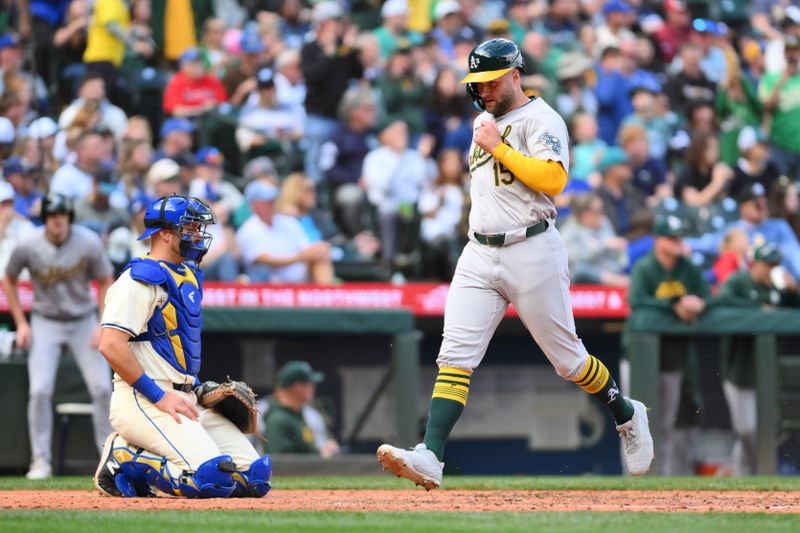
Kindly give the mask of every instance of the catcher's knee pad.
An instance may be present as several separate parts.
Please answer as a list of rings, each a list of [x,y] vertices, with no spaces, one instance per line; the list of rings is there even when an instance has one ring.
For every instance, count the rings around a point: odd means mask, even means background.
[[[237,497],[264,497],[271,489],[271,483],[272,467],[269,455],[265,455],[255,460],[251,465],[247,471],[233,473],[233,479],[236,485],[232,496]]]
[[[230,455],[222,455],[211,459],[201,464],[193,474],[185,474],[180,477],[178,488],[183,495],[188,497],[205,498],[217,497],[226,498],[232,495],[236,487],[233,477],[236,472],[236,466]]]

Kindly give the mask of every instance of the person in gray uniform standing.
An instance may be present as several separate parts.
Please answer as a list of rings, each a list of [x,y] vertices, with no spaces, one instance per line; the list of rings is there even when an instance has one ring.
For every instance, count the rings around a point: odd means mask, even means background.
[[[113,270],[100,239],[88,229],[72,224],[74,213],[71,200],[61,194],[51,193],[43,200],[42,215],[44,226],[19,245],[12,253],[2,283],[17,330],[17,345],[22,349],[30,347],[28,361],[29,385],[28,421],[32,460],[27,479],[46,479],[52,475],[51,452],[53,417],[52,398],[62,345],[68,346],[81,371],[94,405],[93,421],[96,446],[101,450],[105,437],[112,431],[108,420],[111,391],[111,372],[107,363],[97,350],[99,336],[98,309],[101,314],[106,290],[113,281]],[[33,287],[33,303],[30,324],[23,311],[17,290],[18,276],[27,267]],[[97,300],[92,295],[89,284],[93,279],[98,282]]]

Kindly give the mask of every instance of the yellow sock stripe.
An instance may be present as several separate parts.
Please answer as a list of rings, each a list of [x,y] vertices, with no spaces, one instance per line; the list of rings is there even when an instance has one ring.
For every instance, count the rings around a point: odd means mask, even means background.
[[[464,376],[468,377],[472,374],[468,371],[454,368],[445,367],[439,368],[439,374],[443,373],[452,374],[459,376]]]
[[[457,396],[438,392],[434,392],[431,398],[436,398],[450,400],[455,401],[465,406],[467,402],[464,398]]]
[[[447,384],[437,384],[434,386],[432,398],[441,398],[453,400],[466,405],[468,398],[469,388],[461,385]]]
[[[445,382],[452,383],[462,383],[467,385],[465,386],[469,386],[470,382],[469,378],[455,377],[440,374],[437,378],[437,383]]]
[[[596,377],[585,385],[582,386],[588,393],[593,394],[597,393],[605,387],[609,379],[609,371],[598,359],[597,363],[599,367],[599,370]]]
[[[579,386],[582,386],[589,382],[591,377],[593,376],[596,370],[596,365],[599,361],[592,355],[588,355],[583,371],[576,381]]]

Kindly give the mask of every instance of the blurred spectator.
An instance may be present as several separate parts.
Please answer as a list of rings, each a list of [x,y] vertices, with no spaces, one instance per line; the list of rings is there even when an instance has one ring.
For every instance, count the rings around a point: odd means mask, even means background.
[[[623,235],[628,231],[631,218],[634,212],[644,207],[644,198],[641,192],[633,186],[631,182],[633,174],[627,154],[620,148],[615,146],[609,148],[605,151],[599,167],[602,177],[602,181],[597,191],[603,202],[605,212],[617,235]]]
[[[755,359],[757,355],[754,336],[733,336],[721,358],[721,370],[723,381],[723,390],[728,404],[735,441],[733,452],[733,466],[735,475],[755,474],[756,460],[757,418],[755,382],[756,368]],[[768,310],[780,307],[800,307],[797,280],[779,266],[782,260],[781,248],[773,243],[766,242],[755,250],[753,263],[749,270],[733,274],[719,290],[718,305],[758,308]]]
[[[655,39],[659,46],[660,56],[664,64],[670,64],[677,53],[680,46],[688,40],[691,29],[691,20],[689,12],[683,0],[665,0],[664,4],[665,22],[654,34]]]
[[[624,238],[617,236],[603,210],[603,201],[597,194],[590,193],[573,198],[571,214],[560,230],[563,237],[569,260],[570,279],[575,283],[588,283],[624,287],[628,286],[628,277],[625,273],[627,242]]]
[[[359,79],[363,74],[363,68],[359,60],[358,51],[354,48],[357,32],[356,28],[346,26],[342,19],[344,12],[334,1],[324,1],[315,5],[311,16],[315,31],[315,39],[306,43],[301,50],[301,66],[308,90],[305,105],[307,115],[305,131],[307,147],[305,157],[305,172],[316,184],[322,180],[322,171],[320,167],[321,156],[320,151],[323,144],[330,139],[338,124],[336,119],[338,107],[352,79]]]
[[[443,67],[438,72],[431,88],[427,103],[424,110],[426,125],[426,131],[435,137],[437,151],[448,146],[448,138],[451,133],[466,129],[471,137],[472,125],[472,105],[461,85],[455,71],[448,67]]]
[[[654,241],[653,230],[655,219],[653,212],[648,209],[643,209],[633,213],[631,220],[629,229],[626,236],[628,243],[627,251],[628,261],[628,266],[627,271],[631,272],[636,263],[642,258],[649,254],[654,245]]]
[[[229,60],[228,53],[224,47],[223,38],[226,29],[224,20],[217,18],[210,18],[205,21],[200,49],[210,73],[217,77],[219,76],[226,66]]]
[[[11,120],[4,116],[0,116],[0,162],[4,161],[11,153],[14,146],[16,135],[15,127]]]
[[[46,115],[35,120],[26,128],[25,135],[21,140],[21,156],[25,164],[29,166],[39,173],[40,177],[48,179],[57,170],[58,164],[53,154],[58,128],[54,120]]]
[[[760,183],[768,192],[779,177],[778,168],[770,160],[770,153],[768,140],[761,130],[751,126],[747,126],[739,132],[737,144],[740,155],[734,168],[734,176],[728,189],[728,195],[733,198],[737,198],[743,190],[750,187],[755,183]]]
[[[128,198],[132,200],[145,191],[145,178],[148,171],[151,166],[153,158],[153,150],[150,144],[145,141],[127,141],[122,144],[117,166],[120,181]]]
[[[510,28],[510,32],[512,36],[511,40],[517,43],[521,43],[526,35],[531,29],[535,14],[530,8],[531,3],[527,0],[508,0],[506,11],[506,15],[509,21]]]
[[[422,187],[427,181],[426,158],[419,151],[409,147],[409,129],[405,122],[395,120],[387,123],[379,134],[380,147],[370,151],[365,157],[363,165],[363,178],[368,200],[377,213],[382,248],[381,255],[384,264],[390,269],[405,267],[410,261],[409,257],[416,249],[419,240],[413,234],[419,231],[417,211],[417,205]]]
[[[226,67],[222,83],[230,97],[230,103],[235,106],[242,105],[250,94],[257,90],[257,84],[256,75],[262,65],[262,53],[266,50],[260,34],[257,30],[246,29],[242,34],[240,40],[240,48],[241,54],[230,62]]]
[[[297,219],[304,230],[309,242],[314,243],[323,240],[323,235],[314,218],[314,211],[317,206],[316,197],[316,188],[310,179],[300,173],[293,173],[284,180],[277,203],[277,212]]]
[[[600,174],[597,170],[608,147],[607,143],[598,138],[598,126],[594,115],[587,113],[578,113],[573,117],[571,125],[571,133],[574,141],[572,157],[571,176],[572,180],[585,181],[591,189],[600,185]]]
[[[734,227],[726,231],[720,245],[720,254],[713,266],[713,270],[717,284],[723,284],[732,274],[747,268],[747,255],[749,248],[749,238],[747,233],[742,228]]]
[[[124,0],[95,0],[92,15],[88,29],[87,43],[83,58],[87,71],[103,78],[105,82],[105,87],[111,100],[116,103],[120,102],[120,92],[117,81],[119,68],[123,61],[127,42],[130,37],[128,30],[130,22],[130,9]]]
[[[615,143],[618,129],[622,120],[633,111],[629,95],[632,86],[631,82],[622,70],[622,59],[619,49],[614,47],[609,47],[603,50],[597,72],[597,80],[595,91],[599,106],[597,117],[601,139],[611,146]]]
[[[151,145],[153,144],[153,133],[150,124],[146,118],[140,115],[134,115],[128,118],[127,125],[121,139],[122,142],[145,142]]]
[[[304,15],[303,8],[303,3],[299,0],[281,0],[278,12],[280,16],[280,32],[281,38],[288,48],[292,50],[298,50],[302,47],[306,34],[310,31],[310,27]]]
[[[227,223],[229,216],[239,208],[244,199],[238,188],[224,178],[225,173],[223,168],[224,158],[221,152],[215,147],[203,147],[196,153],[196,165],[195,169],[197,176],[191,183],[189,189],[189,196],[197,197],[207,202],[213,208],[218,220],[218,225]]]
[[[48,91],[41,77],[24,69],[24,60],[19,40],[17,36],[11,33],[0,34],[0,95],[8,95],[8,93],[17,93],[17,97],[21,99],[22,106],[26,109],[30,106],[32,100],[36,101],[38,109],[46,110],[48,105]]]
[[[633,172],[632,184],[644,195],[648,206],[656,206],[663,198],[672,197],[672,187],[667,178],[667,173],[663,158],[659,159],[652,157],[646,129],[636,123],[631,123],[622,127],[619,134],[621,146],[627,155]]]
[[[195,128],[193,124],[187,120],[182,118],[168,118],[162,125],[160,129],[161,148],[156,153],[155,159],[167,157],[173,157],[180,153],[191,149],[193,144],[193,135]]]
[[[715,103],[715,109],[720,122],[721,136],[721,159],[730,166],[735,166],[739,153],[737,144],[740,131],[746,127],[759,128],[763,112],[763,104],[759,101],[755,83],[748,77],[743,74],[742,69],[734,49],[730,46],[725,49],[728,66],[726,76],[717,88]]]
[[[304,103],[306,96],[307,90],[300,64],[300,53],[296,50],[291,49],[281,52],[277,57],[275,63],[275,74],[274,81],[277,92],[277,100],[280,104],[289,106],[295,109],[300,108],[297,112],[305,113]]]
[[[759,96],[764,105],[766,111],[772,115],[770,127],[771,153],[771,160],[777,165],[780,172],[794,179],[800,177],[800,100],[795,96],[800,86],[800,38],[790,36],[786,38],[785,49],[786,66],[782,72],[769,72],[764,75],[759,86]]]
[[[605,23],[597,28],[596,32],[595,57],[599,57],[605,49],[609,47],[620,48],[625,41],[635,41],[636,37],[630,29],[630,27],[635,20],[636,12],[632,6],[623,0],[609,0],[604,5],[602,11],[605,18]]]
[[[380,54],[380,45],[376,36],[372,33],[366,32],[361,32],[356,39],[356,45],[359,55],[359,60],[363,69],[363,81],[373,86],[384,72],[385,61]],[[418,74],[424,75],[427,70],[421,69]]]
[[[425,130],[425,122],[423,109],[427,98],[427,89],[415,75],[410,53],[410,42],[401,42],[389,58],[383,75],[378,81],[378,89],[380,93],[387,120],[402,120],[407,124],[411,137],[416,140]]]
[[[434,182],[425,185],[419,198],[418,211],[422,218],[420,226],[420,236],[423,248],[423,275],[443,281],[451,281],[460,248],[461,236],[458,231],[464,210],[465,197],[464,186],[466,169],[460,152],[455,149],[445,149],[440,152],[437,161],[437,176]]]
[[[360,184],[364,159],[370,150],[371,139],[370,132],[376,123],[376,110],[372,92],[366,89],[354,88],[345,93],[340,106],[340,116],[343,123],[335,129],[329,140],[322,147],[319,165],[325,176],[325,189],[330,195],[329,203],[338,227],[350,238],[365,229],[363,218],[366,197]]]
[[[314,430],[308,420],[308,410],[315,397],[316,385],[324,380],[324,373],[315,372],[306,361],[289,361],[279,370],[274,395],[269,401],[264,423],[265,450],[270,453],[316,454],[326,458],[338,453],[338,444],[327,433],[323,426],[322,430],[324,443],[321,448],[317,444]],[[321,417],[315,417],[311,420],[321,419]]]
[[[275,202],[278,195],[278,188],[259,179],[250,183],[245,190],[245,196],[253,213],[236,232],[236,239],[239,245],[247,276],[251,282],[300,283],[311,281],[316,283],[329,284],[333,281],[333,269],[330,258],[330,245],[323,241],[311,243],[300,223],[293,217],[276,213]]]
[[[664,117],[659,115],[657,105],[656,92],[648,86],[639,86],[633,88],[630,94],[631,103],[633,107],[633,113],[624,118],[621,124],[622,129],[631,123],[642,127],[646,130],[649,154],[654,159],[662,161],[666,158],[669,142],[672,136],[672,128]]]
[[[147,173],[145,184],[145,194],[152,198],[159,198],[175,194],[179,194],[181,191],[180,167],[173,159],[163,158],[152,164]],[[141,234],[133,232],[137,235]]]
[[[579,2],[576,0],[553,0],[548,2],[549,7],[540,19],[540,22],[533,26],[533,30],[539,32],[546,37],[554,48],[560,51],[571,50],[574,46],[578,30],[579,18]]]
[[[217,78],[210,74],[206,73],[200,52],[195,48],[190,48],[181,54],[179,61],[180,70],[170,81],[165,89],[163,101],[163,108],[166,113],[173,116],[194,118],[213,110],[220,104],[227,100],[227,94],[224,87]]]
[[[387,59],[396,49],[399,41],[409,38],[409,33],[407,29],[408,15],[408,4],[407,0],[388,0],[383,3],[381,10],[382,25],[373,32],[378,40],[380,48],[380,54],[383,59]]]
[[[694,138],[685,153],[686,167],[678,179],[675,186],[675,196],[682,201],[691,206],[704,206],[721,199],[725,194],[734,175],[734,171],[719,158],[719,142],[717,137],[711,134],[701,134]]]
[[[12,187],[15,212],[37,225],[41,225],[40,212],[42,199],[44,195],[36,189],[33,174],[33,169],[25,164],[23,160],[19,158],[10,158],[5,160],[3,167],[3,178]]]
[[[680,70],[669,77],[664,87],[664,91],[668,96],[672,109],[684,117],[688,116],[691,104],[699,102],[714,102],[716,85],[706,78],[700,67],[700,62],[702,58],[702,50],[697,44],[686,42],[680,46],[680,54],[681,66]]]
[[[70,103],[70,105],[61,112],[58,122],[60,129],[67,129],[72,125],[79,111],[89,102],[96,104],[99,115],[99,122],[94,126],[103,126],[111,130],[116,139],[120,139],[125,131],[128,119],[124,111],[109,101],[106,97],[106,82],[102,76],[90,73],[82,80],[78,92],[78,97]]]
[[[0,182],[0,276],[5,276],[6,267],[13,251],[17,245],[30,236],[36,227],[27,219],[17,216],[14,206],[15,200],[15,192],[10,184],[4,182]],[[20,279],[25,281],[29,279],[28,271],[24,270],[20,275]]]
[[[446,63],[456,59],[455,50],[455,38],[458,33],[464,26],[464,20],[459,2],[455,0],[440,0],[436,5],[434,9],[434,28],[429,33],[438,44],[439,52]]]
[[[52,45],[54,45],[60,69],[58,73],[58,93],[62,101],[68,101],[72,99],[76,87],[80,79],[84,78],[86,68],[83,62],[83,56],[86,49],[90,16],[89,7],[86,0],[72,0],[68,5],[65,23],[53,33],[49,32],[36,38],[49,38],[52,33]],[[49,56],[48,61],[53,60]],[[53,50],[51,45],[48,49]]]
[[[781,176],[772,186],[768,193],[768,211],[773,218],[786,220],[797,237],[800,238],[800,199],[798,195],[798,189],[796,184],[785,176]]]
[[[764,41],[766,67],[768,71],[782,71],[786,65],[784,54],[785,50],[784,39],[788,36],[800,37],[800,10],[795,0],[780,0],[776,2],[769,0],[754,0],[752,7],[752,13],[751,26]]]
[[[305,113],[302,107],[278,102],[273,69],[264,67],[256,73],[257,90],[248,97],[239,114],[236,132],[237,143],[241,151],[250,154],[278,154],[284,157],[292,157],[296,150],[296,143],[302,138]]]
[[[683,256],[684,245],[682,239],[684,231],[681,219],[671,215],[656,221],[654,229],[655,239],[653,252],[637,262],[631,274],[628,298],[632,313],[645,309],[661,310],[684,322],[691,323],[705,310],[710,290],[700,269]],[[670,336],[661,339],[660,396],[660,413],[655,423],[659,424],[661,439],[655,445],[660,458],[658,467],[661,475],[673,475],[681,472],[682,463],[689,462],[678,454],[675,432],[675,426],[681,395],[682,376],[688,355],[692,348],[691,339],[684,337]]]
[[[60,167],[53,176],[50,186],[50,191],[60,193],[69,198],[75,198],[87,196],[93,190],[93,173],[102,162],[111,160],[111,155],[107,145],[100,134],[94,131],[89,131],[84,133],[77,139],[75,147],[76,159],[74,163],[68,163]]]
[[[110,232],[118,227],[127,227],[130,219],[130,213],[126,204],[124,208],[119,206],[112,205],[111,197],[121,195],[120,183],[116,181],[118,177],[114,171],[114,167],[110,163],[99,165],[92,174],[93,180],[90,193],[75,200],[75,214],[74,219],[76,223],[88,228],[98,234],[105,243]]]
[[[596,95],[587,82],[587,73],[592,71],[594,65],[590,57],[580,52],[569,52],[562,55],[558,62],[557,77],[561,87],[556,102],[556,108],[564,120],[568,122],[577,113],[584,113],[594,116],[598,113],[598,103]]]

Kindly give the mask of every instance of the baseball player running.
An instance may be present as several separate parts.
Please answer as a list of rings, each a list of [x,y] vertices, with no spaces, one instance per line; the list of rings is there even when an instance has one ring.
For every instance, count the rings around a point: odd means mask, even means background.
[[[51,449],[53,418],[52,399],[62,346],[68,346],[82,374],[94,406],[93,418],[94,432],[98,451],[102,448],[103,440],[110,430],[107,416],[111,392],[110,369],[97,350],[97,307],[102,314],[105,292],[113,280],[113,269],[99,238],[88,229],[72,224],[74,213],[71,200],[57,193],[51,193],[43,199],[42,212],[44,227],[16,247],[9,260],[3,284],[9,307],[17,328],[16,342],[21,349],[30,346],[28,358],[29,394],[27,418],[33,460],[27,475],[27,479],[44,479],[52,476]],[[23,312],[17,291],[17,283],[20,273],[27,268],[30,274],[34,298],[30,323]],[[89,285],[91,280],[98,281],[98,300],[93,298]]]
[[[608,406],[622,440],[628,470],[634,475],[645,475],[653,458],[653,443],[644,404],[622,396],[607,368],[598,358],[588,354],[575,330],[570,300],[566,249],[554,224],[556,211],[550,198],[564,190],[569,166],[567,130],[563,120],[543,99],[526,97],[519,80],[525,64],[517,44],[504,39],[492,39],[477,46],[469,55],[469,73],[462,81],[476,106],[484,111],[475,122],[469,161],[472,184],[469,241],[460,257],[446,301],[442,347],[437,360],[439,371],[432,395],[424,441],[408,451],[385,444],[379,447],[376,455],[384,468],[429,490],[439,487],[442,478],[444,447],[450,433],[467,403],[471,373],[481,362],[491,338],[510,302],[559,375],[575,383]]]
[[[145,230],[138,240],[150,238],[150,253],[142,258],[134,259],[108,291],[102,322],[100,350],[115,371],[109,419],[115,431],[107,437],[94,482],[101,493],[112,496],[134,496],[151,495],[153,486],[170,495],[194,497],[264,496],[270,490],[271,464],[268,456],[260,457],[247,438],[232,422],[215,410],[199,406],[193,390],[201,385],[197,376],[201,363],[201,320],[202,274],[198,266],[212,239],[205,226],[216,222],[215,215],[205,203],[193,197],[171,196],[156,200],[144,213]]]

